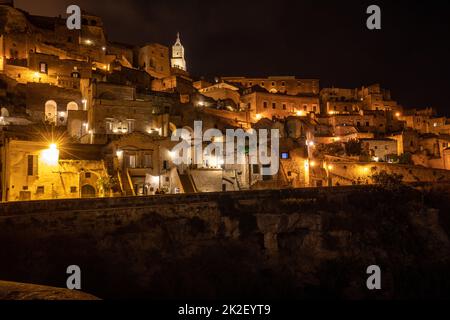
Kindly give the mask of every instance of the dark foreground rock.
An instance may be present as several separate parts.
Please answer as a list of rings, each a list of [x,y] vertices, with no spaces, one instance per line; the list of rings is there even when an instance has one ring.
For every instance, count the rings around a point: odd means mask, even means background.
[[[79,265],[82,271],[82,289],[102,298],[147,298],[151,299],[242,298],[306,299],[313,298],[375,299],[450,298],[450,206],[449,189],[423,191],[407,188],[388,190],[371,187],[327,189],[262,191],[235,193],[95,200],[62,201],[27,204],[9,204],[0,209],[0,279],[64,287],[67,279],[66,268],[71,265]],[[366,268],[371,265],[379,265],[382,272],[382,291],[368,291]]]
[[[84,300],[82,301],[99,300],[95,297],[78,291],[73,291],[66,289],[55,288],[51,287],[17,283],[0,281],[0,300]]]

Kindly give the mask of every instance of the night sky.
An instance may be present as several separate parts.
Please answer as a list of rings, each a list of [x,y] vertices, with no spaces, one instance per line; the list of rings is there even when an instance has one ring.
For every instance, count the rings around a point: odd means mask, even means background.
[[[159,0],[16,0],[16,6],[34,14],[51,16],[64,15],[68,4],[78,4],[85,10],[103,17],[109,40],[135,44],[154,42],[172,45],[177,31],[181,33],[182,41],[185,47],[189,71],[195,76],[238,75],[258,76],[277,75],[293,75],[306,78],[319,78],[322,86],[357,87],[374,83],[381,83],[383,87],[391,89],[393,97],[406,107],[436,107],[443,114],[450,115],[450,107],[447,96],[450,88],[450,1],[441,0],[415,1],[394,0],[386,1],[326,0],[296,1],[276,0],[219,0],[213,1],[189,0],[181,1]],[[378,4],[382,10],[382,31],[371,31],[366,28],[366,9],[371,4]]]

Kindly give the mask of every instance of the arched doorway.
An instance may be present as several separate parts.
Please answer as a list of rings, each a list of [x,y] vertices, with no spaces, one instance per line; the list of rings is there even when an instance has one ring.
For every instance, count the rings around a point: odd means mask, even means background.
[[[50,100],[45,103],[45,121],[54,124],[56,124],[57,114],[57,105],[55,101],[51,100]]]
[[[67,105],[67,112],[72,111],[78,111],[78,105],[77,103],[72,101],[73,102],[69,102]]]
[[[96,191],[94,187],[90,185],[84,185],[81,190],[81,197],[84,198],[95,198],[96,196]]]
[[[2,109],[1,107],[1,117],[9,117],[9,113],[8,109],[3,107]]]

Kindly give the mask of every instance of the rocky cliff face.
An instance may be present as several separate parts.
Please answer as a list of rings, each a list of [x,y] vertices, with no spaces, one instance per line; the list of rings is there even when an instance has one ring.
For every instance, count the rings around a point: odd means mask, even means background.
[[[71,204],[72,210],[45,212],[44,204],[36,204],[36,212],[28,208],[26,214],[11,214],[15,207],[9,207],[0,212],[0,239],[2,246],[0,253],[0,279],[37,283],[61,287],[65,285],[67,265],[80,265],[82,272],[82,290],[103,298],[246,298],[409,298],[450,297],[450,240],[449,195],[444,192],[421,192],[405,188],[394,192],[370,187],[356,188],[268,191],[154,198],[150,200],[121,200],[120,205],[111,200],[89,206]],[[371,265],[379,265],[382,272],[382,290],[375,292],[368,290],[366,268]]]
[[[60,301],[67,300],[73,300],[88,301],[99,300],[95,297],[78,291],[73,291],[66,289],[54,288],[50,287],[16,283],[0,281],[0,300],[47,300],[52,301],[56,300]]]

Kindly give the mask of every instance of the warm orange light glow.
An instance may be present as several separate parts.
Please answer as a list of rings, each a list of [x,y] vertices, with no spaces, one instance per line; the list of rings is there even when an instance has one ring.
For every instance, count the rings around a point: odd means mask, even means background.
[[[256,118],[257,120],[261,120],[262,119],[262,115],[260,114],[256,114]]]
[[[334,169],[335,168],[331,165],[328,165],[328,170],[330,171]]]
[[[311,167],[315,167],[316,165],[315,161],[311,161],[310,164]]]
[[[400,111],[399,113],[398,111],[396,114],[396,117],[400,117],[401,115]]]
[[[56,144],[55,143],[51,143],[53,144],[50,144],[49,149],[43,150],[42,153],[42,158],[44,162],[48,165],[53,166],[57,165],[59,160],[59,151]]]

